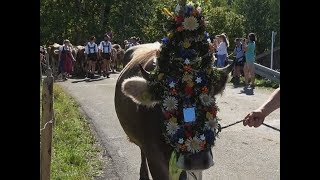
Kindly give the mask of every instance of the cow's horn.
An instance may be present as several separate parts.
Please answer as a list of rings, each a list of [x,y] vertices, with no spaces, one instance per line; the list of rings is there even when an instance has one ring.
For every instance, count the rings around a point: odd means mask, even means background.
[[[225,72],[227,74],[228,74],[233,70],[236,60],[233,60],[233,62],[227,66],[223,68],[218,68],[218,70]]]
[[[149,78],[150,72],[146,71],[142,66],[143,65],[139,64],[139,67],[143,78],[147,80],[151,79]]]

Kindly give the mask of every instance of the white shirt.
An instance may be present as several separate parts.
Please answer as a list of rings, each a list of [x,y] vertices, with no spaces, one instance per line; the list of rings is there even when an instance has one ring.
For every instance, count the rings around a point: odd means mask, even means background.
[[[85,53],[88,54],[89,54],[89,46],[90,48],[90,53],[97,53],[98,51],[98,47],[96,43],[94,43],[88,42],[86,46],[85,47]]]
[[[220,42],[220,43],[217,48],[217,55],[221,55],[228,54],[227,51],[227,47],[225,42]]]
[[[106,42],[107,41],[101,41],[101,43],[99,45],[98,49],[102,51],[102,53],[111,53],[112,47],[112,45],[110,41]]]
[[[63,45],[59,47],[59,49],[60,53],[63,49],[66,50],[71,51],[71,48],[70,47],[65,45],[64,43]]]

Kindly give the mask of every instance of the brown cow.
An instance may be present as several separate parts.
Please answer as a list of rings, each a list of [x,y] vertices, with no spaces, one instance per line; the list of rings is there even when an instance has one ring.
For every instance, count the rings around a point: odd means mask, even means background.
[[[85,76],[88,63],[85,58],[85,52],[84,54],[85,48],[84,46],[75,46],[74,48],[75,54],[74,58],[75,56],[76,62],[74,64],[73,74],[76,76],[80,77]]]
[[[160,43],[153,43],[135,46],[127,50],[125,54],[125,62],[129,62],[120,74],[116,84],[115,97],[114,102],[117,115],[120,122],[124,130],[132,142],[139,146],[141,151],[141,156],[140,179],[149,179],[148,175],[148,171],[146,163],[148,163],[149,169],[154,180],[169,180],[169,160],[173,149],[170,145],[166,144],[160,128],[164,118],[160,106],[158,104],[159,100],[153,99],[144,99],[142,94],[149,93],[153,93],[148,91],[147,81],[148,71],[153,70],[156,64],[156,57],[160,50]],[[203,170],[208,168],[213,165],[212,151],[206,152],[201,152],[188,157],[183,157],[181,163],[185,172],[189,173],[194,170]],[[214,92],[210,92],[213,96],[222,92],[227,81],[228,75],[234,67],[234,61],[232,64],[222,69],[217,69],[221,72],[220,81],[213,86]],[[201,178],[201,174],[197,177]]]
[[[115,60],[114,62],[115,70],[119,71],[120,70],[120,66],[121,64],[123,69],[124,67],[123,61],[125,52],[124,49],[123,50],[119,44],[114,44],[113,47],[113,49],[117,50],[113,52],[116,54],[114,56]]]

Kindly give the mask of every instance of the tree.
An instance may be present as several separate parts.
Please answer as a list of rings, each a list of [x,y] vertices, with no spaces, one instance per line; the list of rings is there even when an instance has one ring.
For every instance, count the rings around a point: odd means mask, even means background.
[[[261,53],[265,51],[270,49],[271,43],[271,31],[277,31],[280,35],[280,19],[279,0],[266,0],[262,1],[258,0],[236,0],[233,7],[235,12],[244,16],[245,20],[245,25],[246,33],[254,32],[257,36],[257,53]],[[279,44],[279,35],[277,38]]]

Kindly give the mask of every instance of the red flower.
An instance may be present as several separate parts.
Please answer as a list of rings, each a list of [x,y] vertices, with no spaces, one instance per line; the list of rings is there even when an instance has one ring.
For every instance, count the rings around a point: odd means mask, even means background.
[[[193,88],[189,86],[186,86],[185,89],[185,93],[190,96],[193,94]]]
[[[215,118],[217,113],[217,109],[216,106],[213,106],[211,110],[212,115],[213,113],[213,118]]]
[[[183,21],[183,17],[181,16],[177,16],[175,19],[178,24],[182,23]]]
[[[205,85],[202,89],[202,93],[207,94],[208,93],[208,89]]]
[[[192,71],[192,69],[191,65],[185,65],[184,68],[185,71],[190,72]]]
[[[192,136],[192,135],[191,131],[185,131],[185,135],[187,139],[188,138]]]
[[[183,27],[181,26],[180,25],[177,29],[178,33],[179,32],[183,31]]]
[[[167,119],[167,120],[171,118],[171,114],[168,112],[164,112],[165,119]]]
[[[170,95],[177,95],[177,91],[174,89],[173,88],[170,92]]]

